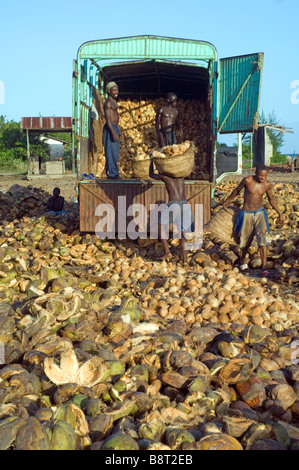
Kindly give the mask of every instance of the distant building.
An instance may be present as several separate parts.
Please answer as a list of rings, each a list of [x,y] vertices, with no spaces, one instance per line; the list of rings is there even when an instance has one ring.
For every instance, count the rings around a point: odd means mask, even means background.
[[[43,135],[39,139],[45,142],[45,143],[49,145],[50,149],[49,154],[49,161],[58,161],[59,159],[63,159],[64,153],[64,145],[71,143],[60,139],[53,136]]]
[[[29,134],[33,132],[66,132],[72,134],[72,117],[58,117],[54,116],[50,117],[40,117],[21,117],[21,129],[26,130],[27,140],[27,150],[28,172],[28,176],[39,174],[60,174],[65,173],[65,165],[63,159],[63,146],[71,142],[68,142],[45,134],[39,138],[48,143],[50,148],[49,153],[49,158],[45,159],[31,155],[30,151]],[[74,170],[74,161],[72,158],[72,167]]]

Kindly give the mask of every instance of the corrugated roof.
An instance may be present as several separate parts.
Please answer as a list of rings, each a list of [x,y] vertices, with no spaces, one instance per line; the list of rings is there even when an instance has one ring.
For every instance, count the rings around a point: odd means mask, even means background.
[[[82,44],[78,51],[78,63],[80,59],[91,58],[95,60],[107,58],[120,59],[133,58],[156,58],[154,59],[162,58],[187,60],[194,59],[217,60],[217,52],[215,48],[212,44],[205,41],[175,38],[171,38],[160,36],[131,36],[133,37],[116,38],[94,41],[90,41]]]
[[[28,129],[34,131],[47,131],[68,132],[72,131],[72,117],[22,117],[21,120],[21,129]]]

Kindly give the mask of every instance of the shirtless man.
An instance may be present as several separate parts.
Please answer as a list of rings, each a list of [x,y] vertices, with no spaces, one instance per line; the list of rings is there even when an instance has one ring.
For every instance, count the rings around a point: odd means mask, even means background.
[[[187,265],[187,259],[186,240],[184,232],[194,232],[194,223],[193,216],[190,205],[187,202],[185,192],[185,185],[183,177],[177,178],[173,178],[159,173],[159,174],[154,173],[153,166],[153,160],[151,160],[149,171],[150,178],[157,180],[163,181],[165,184],[169,199],[169,201],[166,208],[160,213],[158,222],[159,224],[160,239],[165,253],[164,259],[168,260],[172,258],[172,255],[169,249],[167,238],[168,228],[172,223],[176,223],[180,239],[180,245],[183,264]]]
[[[104,104],[104,110],[106,121],[103,130],[103,135],[105,155],[106,160],[105,167],[106,175],[111,179],[119,179],[118,163],[120,146],[120,130],[118,126],[119,120],[117,100],[119,92],[118,85],[114,82],[109,82],[106,87],[108,96]]]
[[[240,238],[241,255],[240,260],[240,270],[245,270],[249,268],[245,261],[246,255],[255,235],[256,235],[258,244],[260,250],[262,275],[266,277],[268,273],[265,268],[267,260],[267,246],[266,233],[269,232],[269,225],[265,209],[262,206],[263,197],[266,192],[270,204],[279,215],[280,224],[284,223],[282,214],[279,209],[271,191],[271,184],[267,179],[268,171],[266,165],[257,165],[255,175],[251,176],[245,177],[237,187],[228,197],[224,202],[222,206],[226,207],[240,192],[244,187],[244,197],[243,210],[240,211],[234,229],[237,234]]]
[[[156,131],[158,138],[158,143],[160,147],[176,144],[175,127],[178,131],[180,129],[179,114],[176,108],[177,100],[177,96],[171,92],[167,94],[167,102],[166,106],[159,107],[156,114],[156,119],[155,123]]]

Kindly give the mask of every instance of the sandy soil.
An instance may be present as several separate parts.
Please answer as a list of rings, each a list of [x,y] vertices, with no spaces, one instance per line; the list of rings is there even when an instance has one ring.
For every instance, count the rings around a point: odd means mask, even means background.
[[[75,176],[67,174],[59,177],[40,175],[30,177],[15,175],[0,175],[0,191],[4,192],[9,189],[12,185],[17,184],[21,186],[26,186],[30,185],[34,187],[38,187],[43,189],[51,195],[53,190],[56,187],[60,187],[61,193],[68,202],[72,198],[77,198],[78,195],[77,190],[77,182]],[[270,167],[268,174],[268,179],[274,183],[289,183],[299,185],[299,171],[291,172],[287,166],[279,165]],[[242,175],[234,175],[225,177],[220,183],[238,182],[245,176],[252,174],[254,174],[254,170],[244,170]]]

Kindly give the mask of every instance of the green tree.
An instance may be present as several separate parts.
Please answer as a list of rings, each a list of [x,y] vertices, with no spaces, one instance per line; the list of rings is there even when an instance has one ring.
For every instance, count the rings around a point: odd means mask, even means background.
[[[284,162],[285,158],[280,151],[280,149],[284,142],[284,135],[282,132],[275,130],[270,127],[266,130],[273,148],[273,155],[271,163],[279,163]],[[248,133],[243,137],[242,142],[243,168],[249,168],[251,160],[251,152],[253,151],[251,148],[251,133]],[[275,111],[273,111],[266,116],[263,110],[259,116],[259,124],[269,124],[269,126],[280,126],[279,121],[276,115]]]
[[[21,159],[25,161],[27,157],[27,140],[26,133],[21,128],[21,123],[13,120],[7,122],[5,116],[0,116],[0,160],[8,160]],[[49,157],[47,153],[49,149],[48,145],[39,139],[41,133],[29,133],[30,153],[33,155],[46,158]]]

